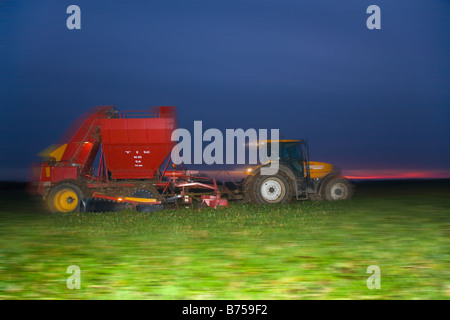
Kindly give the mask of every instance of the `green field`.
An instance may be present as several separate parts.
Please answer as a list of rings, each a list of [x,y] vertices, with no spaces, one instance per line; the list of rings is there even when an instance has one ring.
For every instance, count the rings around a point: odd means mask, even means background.
[[[79,214],[50,214],[37,211],[27,196],[18,190],[2,187],[0,202],[0,299],[450,299],[449,241],[450,221],[450,183],[446,181],[368,183],[358,185],[354,200],[341,202],[297,202],[287,205],[260,206],[232,203],[230,208],[216,210],[208,208],[199,210],[186,209],[153,213],[124,212]],[[81,289],[67,289],[66,282],[68,277],[67,268],[72,264],[81,268]],[[378,265],[381,271],[381,288],[369,290],[366,283],[368,276],[367,267],[371,265]]]

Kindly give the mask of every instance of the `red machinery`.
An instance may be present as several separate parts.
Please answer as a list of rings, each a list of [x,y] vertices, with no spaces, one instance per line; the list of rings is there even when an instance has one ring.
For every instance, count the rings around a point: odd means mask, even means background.
[[[177,202],[191,204],[193,199],[215,208],[219,206],[228,206],[227,200],[221,198],[215,179],[211,184],[203,178],[187,175],[184,170],[167,171],[169,159],[161,175],[160,168],[171,153],[174,143],[171,139],[172,132],[177,126],[176,107],[159,107],[146,111],[129,111],[120,113],[112,106],[96,108],[78,121],[70,139],[47,154],[48,160],[42,163],[38,180],[38,192],[42,195],[50,210],[54,212],[89,211],[89,208],[99,208],[98,203],[104,201],[143,207],[152,210],[166,203]],[[209,190],[209,194],[199,195],[191,190]],[[98,161],[98,169],[94,172],[93,163]]]

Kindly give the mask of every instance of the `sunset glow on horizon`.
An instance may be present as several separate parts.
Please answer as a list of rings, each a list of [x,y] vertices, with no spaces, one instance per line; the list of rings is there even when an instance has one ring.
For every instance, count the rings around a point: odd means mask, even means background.
[[[384,179],[445,179],[450,178],[450,171],[446,170],[423,170],[419,171],[409,170],[381,170],[362,169],[360,170],[347,170],[343,172],[345,177],[349,179],[361,180]]]
[[[342,170],[343,176],[348,179],[357,180],[386,180],[390,179],[394,180],[401,179],[450,179],[450,171],[446,170],[420,170],[392,169],[356,169],[352,170]],[[217,170],[199,170],[200,173],[203,173],[215,178],[220,181],[225,177],[233,179],[237,181],[246,177],[245,170],[227,170],[223,171]]]

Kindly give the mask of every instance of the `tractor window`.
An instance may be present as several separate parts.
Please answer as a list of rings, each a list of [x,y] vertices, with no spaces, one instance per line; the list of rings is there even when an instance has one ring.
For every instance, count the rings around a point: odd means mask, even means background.
[[[297,160],[301,161],[302,159],[301,158],[300,151],[298,143],[294,142],[292,143],[281,143],[280,147],[282,152],[281,153],[281,159],[286,161]]]
[[[297,142],[284,142],[280,144],[280,158],[287,163],[289,163],[297,174],[303,175],[303,158],[299,147],[299,143]]]

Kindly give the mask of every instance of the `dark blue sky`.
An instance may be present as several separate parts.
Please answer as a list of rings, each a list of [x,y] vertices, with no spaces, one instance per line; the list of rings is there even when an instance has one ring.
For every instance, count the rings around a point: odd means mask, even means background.
[[[5,0],[0,2],[0,179],[25,179],[29,162],[37,159],[36,154],[58,140],[69,124],[92,106],[113,104],[121,110],[160,105],[177,105],[179,114],[179,126],[190,129],[194,120],[203,120],[204,128],[278,128],[286,138],[309,138],[312,159],[338,164],[347,175],[387,172],[433,172],[450,178],[450,1],[313,0],[307,1],[274,0],[92,1],[29,1]],[[68,30],[66,9],[71,3],[81,7],[81,30]],[[368,30],[366,9],[371,3],[381,7],[381,30]]]

